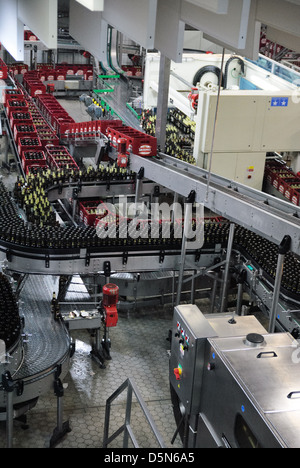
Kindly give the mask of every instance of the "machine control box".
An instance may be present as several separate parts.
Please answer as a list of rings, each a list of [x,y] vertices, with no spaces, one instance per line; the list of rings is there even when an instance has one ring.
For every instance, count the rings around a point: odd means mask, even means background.
[[[196,413],[199,407],[202,379],[202,374],[205,344],[207,337],[213,337],[217,335],[196,305],[182,305],[175,307],[173,320],[171,353],[170,364],[170,382],[189,415]]]
[[[210,365],[205,359],[205,352],[209,338],[230,337],[245,335],[249,333],[258,333],[263,334],[267,332],[254,316],[236,316],[232,321],[232,314],[228,313],[224,313],[203,315],[196,305],[178,305],[174,310],[172,333],[171,355],[170,360],[170,383],[188,414],[197,414],[200,408],[201,392],[203,384],[204,367]]]

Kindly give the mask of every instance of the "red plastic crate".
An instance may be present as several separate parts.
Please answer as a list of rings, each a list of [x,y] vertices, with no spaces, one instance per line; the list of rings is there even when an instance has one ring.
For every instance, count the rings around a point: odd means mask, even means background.
[[[15,111],[11,113],[10,118],[10,126],[13,131],[16,124],[27,124],[29,125],[33,123],[33,121],[31,113],[29,112],[27,112]]]
[[[23,75],[28,72],[28,68],[29,68],[27,64],[19,64],[18,67],[18,72],[19,74],[23,74]]]
[[[49,112],[48,117],[46,117],[48,122],[51,124],[54,129],[55,129],[55,125],[57,121],[57,119],[62,119],[69,118],[69,114],[65,111],[60,110],[62,109],[56,108],[52,108],[54,109],[50,109]]]
[[[29,150],[40,151],[42,150],[42,147],[40,139],[38,137],[34,138],[21,137],[18,141],[18,152],[21,158],[24,152]]]
[[[80,137],[80,136],[84,137],[85,136],[93,136],[100,135],[100,130],[98,130],[98,121],[87,121],[78,123],[77,122],[71,123],[65,123],[61,124],[60,129],[60,134],[62,138],[67,138],[76,136]]]
[[[43,117],[39,116],[40,117],[34,117],[32,118],[33,122],[37,129],[40,128],[45,128],[50,129],[50,127],[47,122]]]
[[[298,190],[293,189],[293,191],[291,197],[291,202],[295,205],[299,206],[300,202],[300,191]]]
[[[53,122],[53,127],[56,132],[56,133],[61,134],[61,127],[63,124],[70,123],[75,123],[74,119],[72,118],[67,114],[68,115],[59,115],[54,117]]]
[[[17,141],[22,137],[36,138],[37,136],[37,132],[36,128],[34,124],[26,125],[28,124],[16,124],[14,128],[14,137],[15,141]]]
[[[39,94],[43,94],[46,92],[46,88],[44,84],[39,80],[40,81],[36,81],[29,83],[28,90],[30,96],[34,97]]]
[[[61,110],[58,106],[54,104],[50,104],[50,105],[45,106],[41,109],[41,113],[47,121],[49,124],[53,125],[54,116],[59,113],[61,112]],[[66,112],[64,113],[68,115]]]
[[[27,113],[29,109],[28,110],[28,105],[26,101],[24,100],[18,100],[8,99],[7,104],[7,115],[9,119],[10,119],[12,112],[20,112]]]
[[[54,166],[60,163],[61,162],[65,163],[69,161],[70,163],[74,161],[75,162],[72,156],[68,154],[60,155],[52,154],[48,155],[50,154],[46,155],[47,161],[49,165],[50,166]],[[55,146],[56,145],[46,145],[45,149],[47,153],[48,149]]]
[[[44,151],[36,151],[30,150],[28,151],[24,151],[22,155],[22,166],[25,172],[29,166],[42,167],[48,166],[47,165],[46,157]]]
[[[59,143],[59,139],[54,132],[50,131],[41,130],[37,132],[37,133],[40,139],[42,146],[44,147],[48,145],[52,145],[57,146]]]
[[[123,122],[120,120],[98,120],[97,123],[97,127],[100,132],[105,135],[107,135],[108,128],[111,128],[124,127]]]
[[[49,166],[53,169],[62,169],[72,171],[70,170],[74,170],[76,171],[80,169],[74,160],[65,160],[63,161],[58,161],[54,162],[52,166]]]
[[[18,89],[4,89],[2,93],[3,99],[3,103],[6,108],[8,98],[9,99],[16,99],[16,100],[20,99],[24,99],[24,96],[22,91]]]
[[[48,169],[49,168],[47,164],[45,166],[41,166],[33,164],[34,165],[28,165],[26,169],[26,175],[31,174],[32,174],[36,175],[42,171],[44,171]]]
[[[96,210],[97,212],[97,208],[100,204],[101,202],[100,200],[98,201],[90,201],[80,202],[79,205],[79,215],[82,222],[87,226],[94,226],[96,220],[98,216]]]
[[[19,94],[16,97],[12,95],[13,96],[9,96],[8,94],[6,101],[6,107],[17,107],[24,106],[24,102],[26,105],[28,109],[28,102],[27,102],[23,93]]]
[[[124,127],[120,128],[107,128],[107,137],[109,134],[112,144],[112,146],[117,147],[120,138],[125,138],[127,142],[127,152],[142,156],[143,157],[149,157],[157,155],[157,139],[136,130],[130,127]]]
[[[56,75],[57,75],[55,70],[53,69],[54,70],[49,70],[46,74],[46,81],[55,81],[56,79]]]
[[[33,32],[29,30],[25,30],[24,33],[24,40],[29,41],[37,41],[38,39],[36,35],[32,33]]]
[[[48,146],[48,144],[45,148],[46,152],[46,158],[48,163],[51,168],[58,168],[64,165],[69,164],[75,166],[72,168],[74,168],[78,169],[78,166],[69,152],[66,147],[62,146]]]
[[[36,99],[36,103],[37,107],[41,110],[43,106],[44,108],[45,103],[53,100],[53,96],[48,94],[44,94],[46,95],[38,95]]]
[[[66,72],[61,70],[56,70],[56,77],[57,81],[64,81],[66,78]]]

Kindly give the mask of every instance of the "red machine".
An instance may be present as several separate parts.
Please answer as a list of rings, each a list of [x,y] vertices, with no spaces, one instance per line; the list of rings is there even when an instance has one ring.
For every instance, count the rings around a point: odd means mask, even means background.
[[[127,142],[125,138],[120,138],[118,141],[118,156],[117,161],[118,167],[125,168],[127,167],[128,163],[127,146]]]
[[[104,316],[105,324],[107,328],[114,327],[117,325],[118,319],[117,304],[119,300],[119,287],[111,283],[107,283],[109,284],[104,285],[102,290],[103,294],[102,302],[102,306],[104,310]]]

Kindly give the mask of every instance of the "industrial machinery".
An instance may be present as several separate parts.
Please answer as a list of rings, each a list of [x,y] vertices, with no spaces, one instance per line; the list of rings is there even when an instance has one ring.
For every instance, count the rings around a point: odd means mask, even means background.
[[[268,334],[259,322],[252,316],[239,317],[227,314],[215,314],[204,316],[195,305],[180,305],[175,308],[173,322],[170,364],[170,382],[174,413],[178,426],[176,434],[180,432],[185,448],[299,448],[299,374],[297,370],[299,363],[299,345],[289,333]]]
[[[277,75],[262,68],[255,63],[235,55],[203,54],[185,54],[182,63],[171,63],[168,107],[171,113],[174,108],[182,112],[181,121],[187,119],[193,122],[193,155],[196,165],[221,176],[262,191],[264,170],[267,152],[299,152],[299,140],[297,134],[297,122],[299,118],[299,108],[297,100],[297,81],[290,82]],[[154,109],[157,105],[160,57],[156,54],[148,54],[146,58],[145,75],[144,102],[145,109]],[[219,120],[216,126],[216,114]]]
[[[109,336],[109,329],[117,326],[118,320],[118,315],[117,306],[119,299],[119,288],[115,284],[109,283],[104,285],[102,289],[102,300],[100,309],[101,319],[103,327],[103,337],[101,341],[99,335],[100,331],[99,327],[96,331],[96,342],[92,349],[91,353],[94,358],[99,362],[101,367],[105,368],[104,361],[111,359],[110,352],[111,342]]]

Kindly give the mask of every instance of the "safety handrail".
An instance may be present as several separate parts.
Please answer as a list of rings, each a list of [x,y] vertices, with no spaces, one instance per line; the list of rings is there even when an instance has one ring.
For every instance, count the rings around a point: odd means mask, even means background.
[[[105,424],[104,429],[103,448],[105,448],[120,434],[124,431],[123,448],[128,448],[128,438],[130,438],[135,448],[139,448],[137,440],[133,432],[130,424],[131,420],[131,416],[132,398],[134,393],[141,408],[159,444],[160,448],[165,448],[165,444],[162,437],[157,428],[135,383],[133,379],[128,379],[106,400]],[[127,398],[125,418],[125,423],[110,436],[109,435],[110,412],[112,403],[127,387]]]

